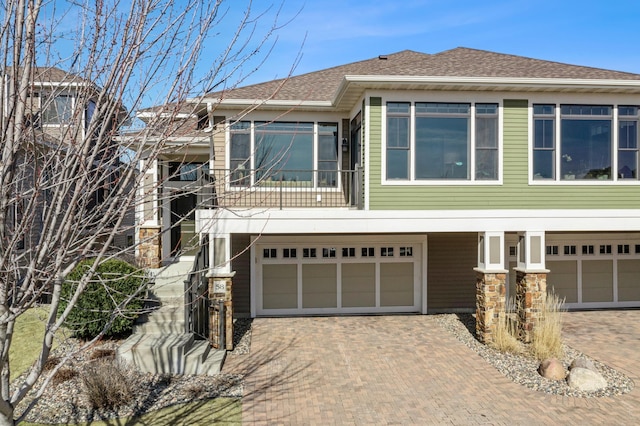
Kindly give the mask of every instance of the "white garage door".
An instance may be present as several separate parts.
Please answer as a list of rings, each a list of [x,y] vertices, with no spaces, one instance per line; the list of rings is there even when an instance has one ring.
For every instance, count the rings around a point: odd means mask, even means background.
[[[421,291],[421,241],[409,242],[373,243],[369,242],[336,244],[315,242],[289,244],[280,242],[266,243],[262,241],[255,248],[256,263],[254,295],[255,311],[257,315],[284,315],[416,312],[420,311]]]
[[[553,288],[560,297],[565,299],[566,308],[595,308],[640,307],[640,236],[630,234],[625,236],[615,235],[603,235],[598,238],[588,235],[552,235],[547,238],[546,268],[550,270],[547,280],[548,288]]]

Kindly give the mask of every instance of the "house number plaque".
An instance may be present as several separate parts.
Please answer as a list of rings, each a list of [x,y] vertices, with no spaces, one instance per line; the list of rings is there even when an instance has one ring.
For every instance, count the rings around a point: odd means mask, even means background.
[[[214,284],[213,289],[214,293],[225,293],[226,291],[226,281],[221,279],[216,279],[213,284]]]

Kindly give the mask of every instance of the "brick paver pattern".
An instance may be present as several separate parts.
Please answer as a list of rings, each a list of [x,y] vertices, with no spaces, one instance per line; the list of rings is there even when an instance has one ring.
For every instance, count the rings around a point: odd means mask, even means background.
[[[443,425],[518,425],[557,424],[568,425],[605,424],[640,424],[640,310],[624,311],[572,312],[565,315],[565,339],[571,346],[626,373],[637,385],[631,393],[611,398],[577,398],[556,396],[530,390],[507,379],[485,361],[440,327],[433,316],[391,316],[266,318],[254,320],[250,355],[228,357],[223,371],[246,374],[243,404],[243,424],[322,425]]]

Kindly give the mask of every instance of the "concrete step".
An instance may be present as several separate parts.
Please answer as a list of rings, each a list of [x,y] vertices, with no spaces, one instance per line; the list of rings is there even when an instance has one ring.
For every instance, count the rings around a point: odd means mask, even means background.
[[[193,334],[170,334],[168,335],[134,334],[125,341],[117,350],[117,358],[134,365],[143,372],[149,372],[155,374],[184,374],[185,354],[190,350],[194,340]]]
[[[193,375],[212,375],[219,374],[222,368],[226,355],[226,350],[216,350],[212,349],[208,341],[201,340],[203,341],[195,341],[192,348],[185,356],[185,363],[184,374]]]
[[[225,350],[211,351],[209,341],[195,341],[193,333],[184,334],[184,310],[185,306],[184,291],[184,284],[193,262],[178,262],[161,269],[151,270],[155,283],[150,289],[150,300],[148,306],[153,310],[139,319],[134,330],[134,334],[121,345],[117,352],[118,358],[135,366],[142,371],[154,373],[183,374],[204,374],[213,375],[219,373],[226,354]]]

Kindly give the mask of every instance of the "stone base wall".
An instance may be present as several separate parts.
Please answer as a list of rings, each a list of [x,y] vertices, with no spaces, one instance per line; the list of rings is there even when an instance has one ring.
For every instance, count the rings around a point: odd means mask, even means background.
[[[136,261],[140,267],[151,268],[160,268],[162,263],[161,256],[162,258],[162,252],[161,227],[145,227],[139,229],[139,238],[138,255]]]
[[[223,348],[229,350],[233,350],[233,301],[232,297],[233,277],[234,273],[228,274],[214,275],[209,277],[209,288],[210,306],[213,306],[210,310],[210,316],[209,339],[212,346],[217,349]],[[224,306],[224,322],[223,326],[225,331],[224,341],[222,341],[220,334],[220,319],[218,307],[221,300]]]
[[[476,333],[479,340],[485,343],[492,342],[496,326],[500,313],[504,312],[505,307],[506,283],[506,273],[492,273],[476,271]]]
[[[516,304],[518,315],[518,326],[521,339],[526,343],[531,342],[534,327],[541,317],[546,298],[547,277],[547,273],[543,272],[532,272],[516,271]]]

